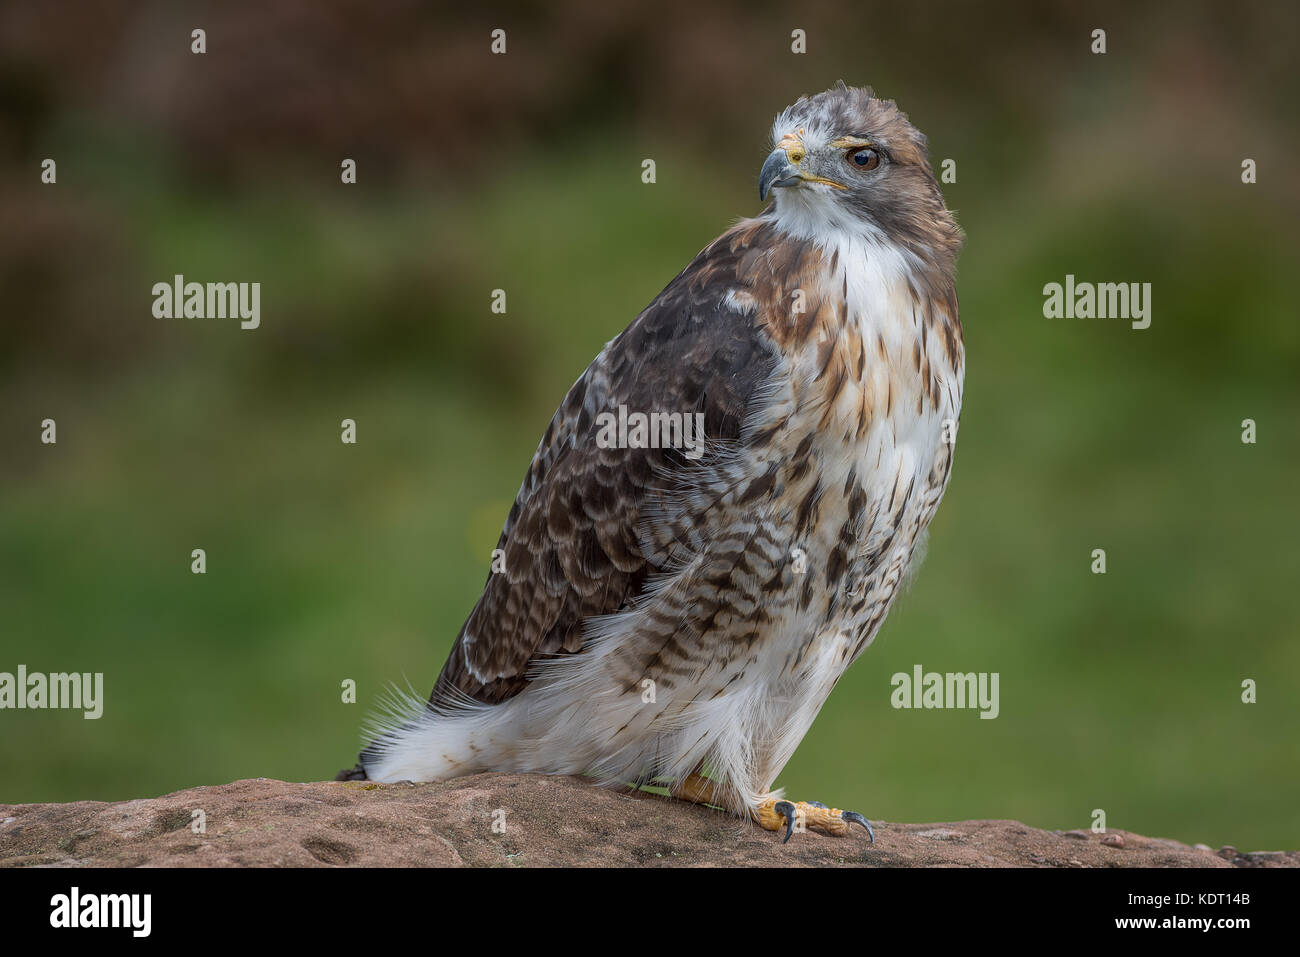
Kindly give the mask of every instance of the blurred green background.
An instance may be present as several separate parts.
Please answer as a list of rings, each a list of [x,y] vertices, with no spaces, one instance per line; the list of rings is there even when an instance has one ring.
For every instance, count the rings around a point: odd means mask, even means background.
[[[104,671],[107,705],[98,722],[69,711],[0,711],[0,802],[123,798],[254,776],[312,781],[353,763],[363,716],[389,681],[427,692],[487,573],[489,554],[537,440],[569,384],[690,258],[735,219],[758,212],[754,186],[772,116],[796,97],[844,79],[896,99],[958,173],[944,192],[969,236],[958,274],[969,369],[956,467],[918,583],[897,604],[875,645],[841,682],[779,783],[790,793],[900,822],[1012,817],[1041,827],[1087,827],[1099,807],[1113,828],[1251,850],[1300,847],[1300,643],[1297,632],[1300,333],[1297,328],[1295,4],[1034,6],[664,2],[644,11],[590,3],[448,11],[417,3],[272,3],[10,3],[0,22],[0,671]],[[199,281],[261,281],[262,325],[153,319],[151,285],[178,273]],[[889,676],[918,664],[935,671],[998,671],[1002,713],[892,710]],[[1042,287],[1070,273],[1082,280],[1153,283],[1153,323],[1044,319]],[[489,31],[507,29],[507,55],[489,55]],[[1090,574],[1091,549],[1107,549],[1108,575]],[[208,574],[190,574],[190,550],[207,549]],[[57,159],[58,185],[39,183],[43,158]],[[58,420],[58,445],[38,441],[45,417]],[[339,442],[342,418],[358,422],[358,445]],[[342,159],[357,160],[358,184],[339,183]],[[190,54],[192,28],[206,28],[208,53]],[[791,29],[807,30],[808,54],[790,53]],[[489,312],[492,289],[508,291],[508,314]],[[1108,53],[1089,53],[1095,27],[1107,29]],[[1258,444],[1241,443],[1242,419],[1258,421]],[[1240,183],[1245,157],[1258,161],[1258,184]],[[1258,681],[1258,704],[1240,702],[1243,679]],[[641,183],[642,159],[656,159],[658,183]],[[340,703],[343,680],[357,681],[358,703]]]

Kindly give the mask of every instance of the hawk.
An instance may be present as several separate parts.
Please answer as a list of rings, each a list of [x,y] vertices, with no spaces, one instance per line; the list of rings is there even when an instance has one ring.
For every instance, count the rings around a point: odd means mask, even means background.
[[[893,103],[842,83],[819,95],[802,97],[777,117],[757,188],[767,208],[714,239],[594,360],[569,391],[541,439],[498,541],[500,561],[459,633],[430,697],[381,722],[354,775],[380,781],[431,781],[487,770],[591,775],[608,784],[667,783],[673,796],[726,809],[789,837],[796,823],[840,836],[865,817],[818,803],[785,801],[772,787],[838,680],[875,637],[912,564],[949,479],[965,371],[954,273],[962,236],[931,171],[925,138]],[[628,414],[696,416],[704,432],[694,449],[667,442],[601,441],[601,423]]]

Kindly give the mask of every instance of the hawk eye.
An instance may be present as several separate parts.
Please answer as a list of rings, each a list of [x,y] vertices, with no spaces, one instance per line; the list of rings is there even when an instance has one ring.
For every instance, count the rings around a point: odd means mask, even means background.
[[[855,148],[847,151],[847,160],[856,168],[869,171],[878,167],[880,162],[880,155],[876,150],[869,148]]]

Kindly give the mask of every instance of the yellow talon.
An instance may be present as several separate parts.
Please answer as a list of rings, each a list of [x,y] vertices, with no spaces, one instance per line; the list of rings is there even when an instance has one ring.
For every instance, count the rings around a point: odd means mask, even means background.
[[[763,829],[775,831],[786,828],[783,844],[796,830],[803,831],[809,828],[836,836],[847,836],[852,823],[857,823],[865,827],[874,843],[874,832],[869,821],[859,813],[828,807],[816,802],[791,802],[768,797],[751,814]]]
[[[819,802],[789,802],[774,796],[765,799],[749,813],[762,828],[772,831],[786,830],[783,843],[797,830],[801,832],[810,828],[835,836],[846,836],[854,823],[865,828],[874,844],[874,833],[871,823],[862,815],[856,812],[827,807]],[[674,797],[691,803],[725,807],[728,803],[725,797],[725,790],[719,783],[693,771],[674,786],[672,792]]]

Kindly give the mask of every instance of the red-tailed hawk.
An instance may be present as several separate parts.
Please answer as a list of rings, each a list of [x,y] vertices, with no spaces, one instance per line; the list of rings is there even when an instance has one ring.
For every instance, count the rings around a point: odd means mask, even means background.
[[[842,673],[874,639],[948,482],[965,369],[953,269],[962,238],[931,171],[924,138],[891,101],[843,85],[800,100],[777,117],[758,192],[773,203],[712,241],[590,365],[569,392],[545,432],[499,538],[500,562],[456,640],[429,700],[381,726],[357,769],[371,779],[430,781],[484,770],[591,774],[608,783],[668,782],[677,797],[714,804],[789,834],[795,821],[838,835],[865,817],[816,804],[784,801],[772,787]],[[702,438],[687,448],[653,441],[625,424],[637,417],[702,423]]]

